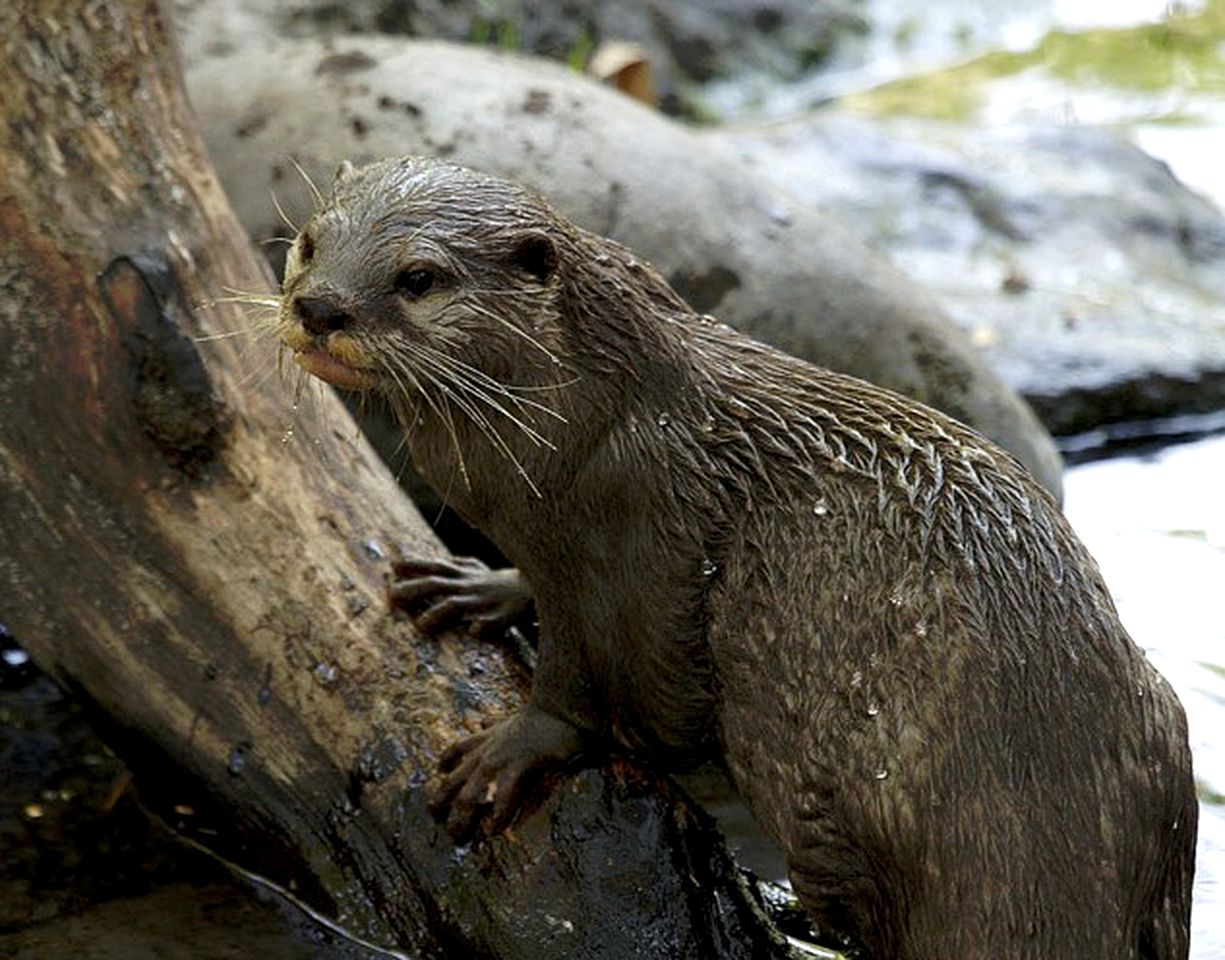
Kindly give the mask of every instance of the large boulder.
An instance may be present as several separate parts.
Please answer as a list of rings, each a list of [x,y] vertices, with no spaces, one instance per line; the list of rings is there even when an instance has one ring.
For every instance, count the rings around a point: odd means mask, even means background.
[[[1006,380],[1026,396],[1052,431],[1107,439],[1187,429],[1184,415],[1225,410],[1225,215],[1209,200],[1193,192],[1117,130],[1087,126],[1012,125],[997,127],[913,119],[867,119],[828,109],[794,122],[726,130],[723,140],[768,183],[795,189],[852,225],[860,237],[892,259],[933,294]]]
[[[182,23],[193,32],[188,44],[207,45],[242,22],[285,38],[361,32],[438,39],[511,49],[581,66],[603,43],[630,43],[646,57],[665,112],[689,114],[705,112],[706,85],[716,80],[729,84],[798,80],[835,51],[844,37],[861,35],[867,28],[861,0],[620,0],[616,4],[583,0],[411,0],[349,0],[345,3],[286,3],[281,0],[206,0],[183,3]]]
[[[968,343],[933,300],[837,221],[741,160],[719,134],[694,131],[558,65],[492,51],[433,42],[352,36],[335,42],[279,38],[258,30],[213,28],[205,37],[188,30],[187,82],[218,172],[240,217],[256,238],[285,232],[274,198],[294,223],[305,220],[313,204],[311,189],[296,175],[291,158],[320,186],[326,187],[339,162],[410,153],[432,154],[522,181],[539,189],[577,223],[629,245],[659,268],[694,306],[793,353],[911,395],[969,423],[1017,455],[1050,490],[1060,490],[1059,454],[1032,412]]]

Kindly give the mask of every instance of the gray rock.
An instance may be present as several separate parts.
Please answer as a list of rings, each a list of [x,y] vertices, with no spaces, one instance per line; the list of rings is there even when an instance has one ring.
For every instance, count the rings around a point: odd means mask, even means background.
[[[866,30],[859,0],[622,0],[616,3],[569,0],[356,0],[350,2],[284,3],[279,0],[253,0],[242,5],[243,15],[257,14],[265,29],[284,37],[335,36],[356,32],[395,34],[460,42],[473,42],[580,64],[596,45],[606,41],[631,41],[643,49],[650,61],[657,89],[663,92],[663,107],[670,112],[694,112],[699,85],[714,78],[728,79],[748,75],[791,81],[828,55],[842,35]],[[190,22],[215,21],[220,3],[183,4],[191,14]]]
[[[858,235],[932,292],[1006,380],[1025,395],[1056,434],[1073,434],[1112,425],[1127,425],[1129,433],[1164,430],[1175,416],[1225,409],[1225,217],[1212,203],[1188,190],[1164,167],[1115,131],[1081,126],[985,129],[914,120],[870,121],[828,110],[797,122],[726,131],[726,143],[767,182],[786,186],[853,225]]]
[[[274,193],[295,223],[308,217],[313,198],[288,161],[292,155],[316,182],[326,186],[339,162],[416,152],[437,155],[526,182],[545,193],[564,213],[591,230],[619,239],[655,264],[697,307],[799,356],[863,377],[943,409],[1010,449],[1052,490],[1059,491],[1059,459],[1049,437],[1029,409],[952,326],[934,301],[837,222],[734,155],[723,136],[684,128],[619,94],[553,64],[441,43],[353,37],[336,43],[271,38],[256,30],[245,42],[227,42],[224,29],[193,34],[212,46],[205,56],[188,32],[188,85],[219,174],[240,217],[255,237],[284,231],[272,202]]]

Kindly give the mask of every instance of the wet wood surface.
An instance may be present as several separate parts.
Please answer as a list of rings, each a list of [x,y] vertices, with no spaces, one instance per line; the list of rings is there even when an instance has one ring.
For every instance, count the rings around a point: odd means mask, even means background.
[[[619,763],[577,774],[508,836],[457,851],[424,811],[423,786],[443,746],[519,702],[525,678],[495,650],[458,637],[427,641],[387,613],[382,581],[394,550],[440,554],[443,550],[331,394],[277,373],[276,346],[257,332],[250,307],[223,301],[235,292],[271,296],[272,279],[234,219],[213,176],[180,85],[165,17],[155,2],[15,2],[0,9],[0,507],[0,616],[40,665],[90,707],[99,728],[133,770],[141,799],[168,822],[246,869],[260,873],[365,938],[422,956],[783,956],[713,831],[660,779]]]

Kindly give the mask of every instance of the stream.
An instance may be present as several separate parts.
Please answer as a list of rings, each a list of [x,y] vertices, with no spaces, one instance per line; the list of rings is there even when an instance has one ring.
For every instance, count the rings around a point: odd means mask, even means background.
[[[1225,739],[1225,564],[1225,503],[1222,480],[1225,475],[1225,437],[1220,436],[1163,449],[1153,454],[1080,465],[1067,471],[1065,510],[1075,529],[1097,559],[1127,629],[1177,691],[1187,712],[1201,807],[1193,915],[1192,960],[1219,960],[1225,956]]]

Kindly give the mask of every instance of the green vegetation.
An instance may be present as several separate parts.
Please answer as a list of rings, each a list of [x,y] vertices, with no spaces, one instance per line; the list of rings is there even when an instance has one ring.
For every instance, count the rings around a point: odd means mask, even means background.
[[[1176,8],[1159,23],[1124,29],[1096,29],[1077,32],[1052,31],[1030,50],[1017,52],[1001,51],[988,53],[958,65],[899,80],[843,100],[847,107],[875,114],[920,116],[954,121],[972,119],[983,104],[992,81],[1031,70],[1042,70],[1046,80],[1081,88],[1099,86],[1123,93],[1149,94],[1173,91],[1188,95],[1225,95],[1225,0],[1208,0],[1203,10],[1191,13]],[[1172,113],[1168,119],[1176,121],[1186,118]]]
[[[580,73],[584,71],[596,46],[595,38],[589,30],[584,30],[566,53],[566,62],[570,69]]]
[[[470,36],[471,42],[477,45],[491,45],[510,52],[515,52],[521,50],[521,39],[517,23],[521,14],[518,3],[505,3],[500,0],[480,0],[481,14],[472,21]]]

